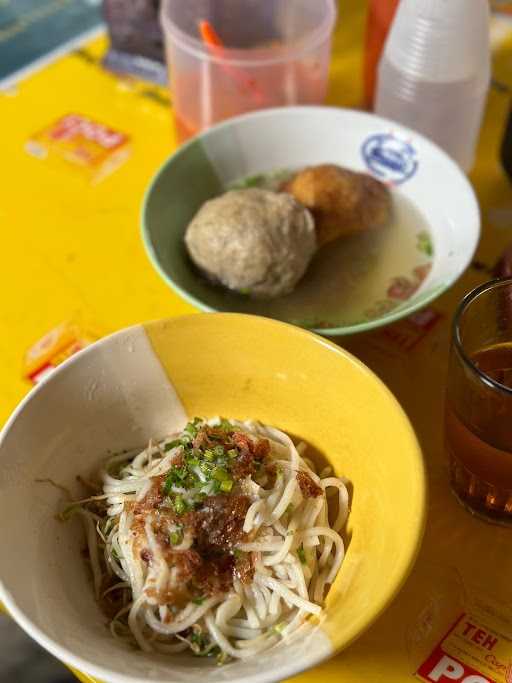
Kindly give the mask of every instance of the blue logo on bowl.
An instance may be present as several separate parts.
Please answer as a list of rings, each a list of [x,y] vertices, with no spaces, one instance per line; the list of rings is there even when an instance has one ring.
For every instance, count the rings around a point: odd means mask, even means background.
[[[410,143],[397,138],[391,133],[372,135],[366,139],[361,148],[362,155],[369,169],[377,176],[385,182],[395,185],[401,184],[410,178],[416,173],[418,166],[416,151]]]

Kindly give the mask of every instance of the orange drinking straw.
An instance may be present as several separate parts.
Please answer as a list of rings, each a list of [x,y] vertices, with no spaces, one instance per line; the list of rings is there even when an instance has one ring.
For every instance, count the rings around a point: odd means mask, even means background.
[[[200,33],[204,43],[209,47],[218,47],[223,48],[224,46],[219,36],[209,21],[205,20],[199,20],[199,27]]]
[[[248,75],[245,71],[239,68],[224,64],[223,68],[228,73],[241,89],[249,93],[259,108],[265,105],[265,99],[264,95],[253,78]],[[225,45],[209,21],[201,19],[198,23],[201,38],[212,54],[219,56],[223,56]]]

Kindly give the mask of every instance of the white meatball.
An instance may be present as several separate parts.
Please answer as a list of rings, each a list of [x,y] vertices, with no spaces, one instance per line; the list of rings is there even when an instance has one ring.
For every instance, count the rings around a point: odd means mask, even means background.
[[[204,204],[188,226],[185,237],[186,246],[193,261],[208,277],[233,290],[261,298],[272,298],[289,293],[303,276],[316,249],[316,240],[314,222],[311,213],[288,194],[252,188],[230,191]]]

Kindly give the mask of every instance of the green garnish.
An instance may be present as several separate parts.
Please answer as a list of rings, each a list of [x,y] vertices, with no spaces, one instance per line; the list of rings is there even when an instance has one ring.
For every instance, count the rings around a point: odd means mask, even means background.
[[[263,174],[256,174],[242,179],[237,181],[232,185],[233,189],[241,189],[261,186],[265,181],[267,177]]]
[[[228,471],[221,467],[216,467],[213,472],[213,477],[218,481],[222,482],[228,480],[229,480],[229,476]]]
[[[75,514],[81,510],[80,505],[75,504],[71,504],[66,507],[57,517],[62,521],[68,521]]]
[[[219,666],[221,666],[227,662],[229,658],[229,655],[224,651],[223,651],[218,654],[217,655],[216,659]]]
[[[192,646],[192,650],[195,654],[199,654],[209,645],[209,641],[208,636],[202,633],[194,632],[189,636],[189,641]]]
[[[169,538],[172,545],[178,545],[181,543],[183,536],[182,537],[182,532],[181,530],[171,531]]]
[[[417,234],[417,249],[426,255],[432,258],[434,251],[432,240],[430,234],[426,231],[422,231]]]
[[[174,498],[172,505],[176,513],[176,514],[180,515],[184,513],[186,511],[187,507],[187,506],[183,498],[179,495]]]
[[[246,188],[253,187],[257,187],[261,185],[261,183],[265,181],[265,175],[261,174],[255,174],[244,179],[244,185]]]
[[[178,439],[165,444],[164,449],[165,452],[167,452],[172,449],[182,445],[180,440]]]
[[[274,626],[273,628],[274,632],[275,632],[280,635],[282,634],[287,625],[287,623],[285,622],[280,622],[280,623]]]
[[[201,462],[199,465],[199,469],[205,474],[209,475],[211,472],[213,466],[211,463],[205,462]]]
[[[244,552],[240,550],[235,548],[233,551],[233,554],[236,559],[242,559],[244,556]]]
[[[301,545],[297,550],[297,554],[301,564],[306,564],[306,558],[304,549]]]
[[[193,437],[197,436],[198,431],[196,427],[190,423],[185,427],[185,431],[188,436],[193,438]]]
[[[198,597],[192,598],[192,603],[196,604],[197,605],[202,605],[204,602],[205,598],[204,596],[200,596]]]
[[[194,631],[188,638],[193,654],[197,656],[205,657],[210,657],[220,655],[220,650],[218,646],[214,645],[208,635],[200,631]]]
[[[173,486],[183,487],[186,481],[189,476],[189,470],[185,467],[179,467],[173,466],[169,471],[166,477],[164,488],[164,492],[167,496],[171,493]]]
[[[164,498],[159,507],[173,509],[176,515],[181,515],[200,506],[206,497],[221,493],[230,494],[236,482],[232,472],[234,461],[239,455],[238,449],[232,444],[230,435],[235,427],[227,420],[222,418],[217,426],[210,427],[199,417],[188,422],[180,437],[165,444],[164,448],[168,451],[174,448],[181,448],[180,463],[172,464],[166,473],[162,489]],[[193,446],[193,442],[200,428],[205,437],[203,446]],[[183,533],[177,535],[173,532],[170,536],[170,542],[174,545],[179,544],[183,537]],[[261,470],[263,463],[255,460],[254,465],[257,471]]]

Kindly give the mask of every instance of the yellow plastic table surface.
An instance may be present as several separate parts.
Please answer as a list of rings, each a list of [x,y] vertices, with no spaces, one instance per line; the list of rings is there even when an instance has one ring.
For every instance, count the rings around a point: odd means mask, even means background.
[[[144,189],[155,170],[175,147],[167,92],[152,86],[114,77],[103,70],[99,62],[107,43],[101,38],[34,74],[0,97],[2,180],[0,187],[1,254],[0,281],[0,424],[30,388],[20,375],[23,352],[46,332],[64,320],[77,315],[100,335],[137,322],[193,312],[193,308],[168,289],[148,263],[139,234],[139,211]],[[426,637],[438,638],[436,616],[451,596],[453,584],[465,587],[476,584],[506,603],[512,598],[510,531],[475,520],[458,505],[450,493],[442,441],[442,415],[451,319],[455,306],[466,291],[488,277],[488,271],[512,236],[512,191],[498,161],[498,150],[510,98],[504,88],[491,91],[476,164],[472,177],[482,207],[483,235],[475,266],[427,312],[427,318],[401,322],[388,329],[341,342],[373,368],[393,390],[411,418],[423,446],[431,492],[428,527],[418,562],[400,595],[378,622],[351,647],[325,664],[294,679],[303,683],[343,681],[347,683],[406,683],[419,663],[414,649]],[[71,166],[65,171],[26,153],[25,144],[33,134],[67,113],[83,114],[131,136],[131,156],[114,173],[94,186]],[[340,3],[341,16],[335,39],[329,103],[356,107],[361,100],[360,65],[366,3],[346,0]],[[512,43],[504,42],[495,55],[494,76],[499,82],[512,84]],[[92,679],[77,673],[84,682]]]

